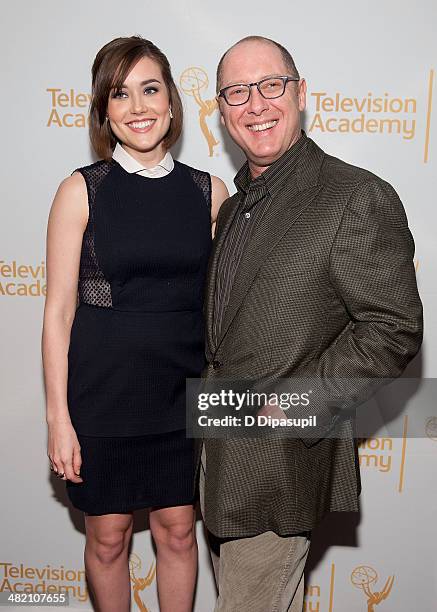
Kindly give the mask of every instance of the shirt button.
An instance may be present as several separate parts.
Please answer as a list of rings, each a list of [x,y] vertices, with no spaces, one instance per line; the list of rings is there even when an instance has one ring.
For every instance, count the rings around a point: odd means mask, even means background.
[[[218,370],[221,367],[222,363],[220,361],[216,360],[215,359],[212,363],[212,366],[214,370]]]
[[[250,212],[246,212],[245,214],[245,218],[248,219],[250,218],[251,214]]]

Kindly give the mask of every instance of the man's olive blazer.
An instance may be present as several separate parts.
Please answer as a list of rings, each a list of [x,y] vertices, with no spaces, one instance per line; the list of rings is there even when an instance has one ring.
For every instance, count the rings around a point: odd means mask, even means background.
[[[209,271],[205,308],[207,332],[207,378],[277,379],[290,376],[341,377],[370,379],[398,377],[419,349],[422,337],[422,308],[417,289],[413,260],[414,245],[402,204],[393,188],[375,175],[325,154],[309,137],[294,171],[293,188],[289,189],[285,170],[282,194],[271,203],[250,238],[235,277],[231,295],[217,344],[213,338],[214,296],[218,260],[241,197],[237,192],[221,206]],[[323,438],[317,442],[295,438],[205,439],[206,462],[205,523],[210,531],[220,537],[245,537],[271,530],[282,535],[309,530],[329,511],[357,511],[361,488],[356,441],[349,421],[344,421],[342,438]],[[197,462],[200,458],[201,441],[197,446]]]

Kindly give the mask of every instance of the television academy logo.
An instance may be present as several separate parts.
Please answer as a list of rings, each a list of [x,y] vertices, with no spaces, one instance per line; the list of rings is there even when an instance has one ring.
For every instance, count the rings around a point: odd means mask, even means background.
[[[405,485],[405,468],[407,457],[407,442],[409,426],[408,415],[403,416],[402,434],[402,438],[378,437],[361,439],[358,445],[359,457],[359,465],[362,474],[364,469],[373,468],[382,473],[392,474],[393,476],[389,478],[390,482],[397,480],[397,489],[398,493],[403,493]],[[394,444],[398,447],[400,452],[394,452]],[[392,469],[396,466],[396,470]]]
[[[89,93],[80,92],[72,88],[66,89],[52,87],[45,90],[50,95],[50,111],[46,126],[51,127],[84,128],[89,126],[89,120],[88,109],[91,98]]]
[[[423,145],[423,162],[427,163],[429,159],[432,108],[433,102],[434,70],[428,72],[428,79],[424,89],[425,95],[421,101],[420,97],[411,96],[393,95],[388,92],[374,92],[369,90],[355,93],[345,93],[341,91],[332,92],[320,90],[312,91],[309,96],[309,106],[312,113],[309,122],[308,133],[340,133],[393,136],[399,138],[403,141],[411,141],[417,137],[418,112],[423,109],[423,123],[425,127]]]
[[[381,472],[390,472],[392,465],[393,439],[385,437],[387,438],[369,438],[360,442],[359,445],[359,464],[361,468],[372,467]]]
[[[6,296],[13,297],[17,296],[32,297],[46,296],[46,270],[45,261],[42,261],[38,264],[24,264],[15,260],[10,261],[0,260],[0,296]]]
[[[379,96],[375,96],[371,91],[367,95],[349,96],[336,92],[330,95],[324,91],[316,91],[310,93],[310,98],[315,105],[315,111],[309,127],[309,132],[352,133],[359,134],[363,133],[372,134],[397,134],[405,140],[415,139],[416,131],[417,99],[408,97],[404,98],[390,96],[387,92]]]
[[[305,585],[304,600],[303,608],[302,612],[320,612],[320,607],[321,589],[319,585],[313,584]]]
[[[50,564],[33,566],[20,562],[15,564],[11,562],[0,561],[0,593],[59,593],[64,592],[69,594],[71,603],[71,597],[82,603],[89,601],[89,595],[86,582],[85,571],[66,567],[64,565],[54,566]]]

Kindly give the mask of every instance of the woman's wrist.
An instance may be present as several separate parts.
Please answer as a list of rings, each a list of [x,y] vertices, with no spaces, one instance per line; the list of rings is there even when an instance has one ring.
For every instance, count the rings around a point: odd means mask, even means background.
[[[47,408],[46,421],[48,425],[61,424],[71,424],[70,414],[69,416],[68,408],[59,408],[53,409]]]

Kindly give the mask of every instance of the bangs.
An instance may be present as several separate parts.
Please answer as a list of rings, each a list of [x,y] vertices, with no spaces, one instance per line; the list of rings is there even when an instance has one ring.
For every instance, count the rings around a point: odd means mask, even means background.
[[[132,48],[126,55],[124,55],[121,59],[117,67],[115,67],[112,80],[108,84],[108,96],[110,91],[114,89],[117,90],[121,89],[127,76],[134,67],[138,61],[145,57],[150,57],[144,53],[144,47]]]

